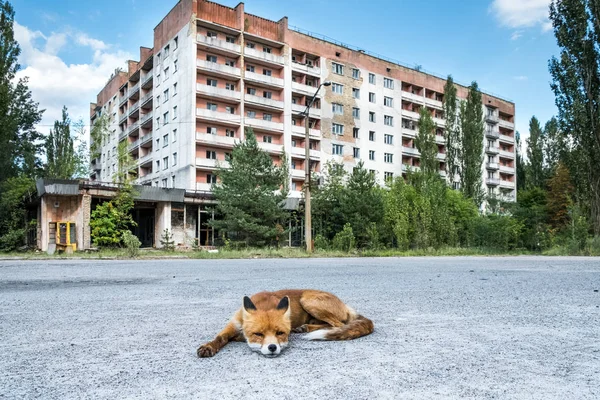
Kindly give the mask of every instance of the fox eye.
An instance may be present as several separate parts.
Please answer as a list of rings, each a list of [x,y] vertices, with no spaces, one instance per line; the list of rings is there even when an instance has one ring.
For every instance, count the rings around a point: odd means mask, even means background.
[[[276,334],[278,336],[284,335],[286,333],[282,331],[277,331]]]
[[[261,333],[257,332],[253,334],[258,337],[262,337],[265,336]]]

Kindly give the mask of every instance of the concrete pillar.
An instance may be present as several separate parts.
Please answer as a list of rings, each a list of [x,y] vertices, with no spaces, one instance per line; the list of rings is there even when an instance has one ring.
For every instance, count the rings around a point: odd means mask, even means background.
[[[83,250],[91,248],[91,230],[90,226],[91,212],[91,203],[92,197],[88,194],[84,194],[82,200],[82,229],[79,230],[82,232],[82,239],[80,243],[82,251]]]
[[[39,219],[38,224],[40,224],[40,245],[39,247],[41,251],[47,251],[48,247],[49,233],[49,220],[48,222],[46,207],[47,209],[47,203],[46,196],[41,196],[40,207]]]
[[[162,246],[160,242],[163,234],[164,230],[167,229],[172,233],[171,222],[171,202],[158,202],[156,207],[155,230],[155,240],[154,240],[156,248],[161,248]]]

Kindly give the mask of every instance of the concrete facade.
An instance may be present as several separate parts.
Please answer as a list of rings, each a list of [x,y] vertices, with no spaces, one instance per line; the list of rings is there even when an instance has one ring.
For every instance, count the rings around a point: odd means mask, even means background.
[[[379,58],[290,28],[286,16],[278,21],[271,21],[245,12],[244,2],[232,8],[203,0],[181,0],[154,29],[154,47],[140,49],[140,62],[130,61],[128,72],[118,72],[100,93],[92,108],[91,122],[102,112],[111,114],[111,137],[103,147],[101,160],[93,160],[93,180],[111,181],[115,170],[115,150],[118,142],[126,140],[131,154],[137,163],[134,174],[139,184],[196,191],[210,191],[216,165],[224,165],[235,142],[244,139],[245,128],[252,127],[262,148],[271,154],[275,163],[281,162],[283,153],[287,154],[290,170],[291,197],[300,197],[304,179],[304,108],[321,83],[329,81],[336,85],[322,88],[309,116],[310,125],[311,169],[321,173],[328,160],[342,161],[349,172],[362,159],[366,168],[375,172],[380,185],[389,177],[398,176],[420,166],[420,156],[414,144],[420,108],[426,107],[437,125],[440,174],[453,181],[446,170],[444,135],[445,122],[442,108],[444,79]],[[482,107],[486,116],[486,133],[482,177],[485,192],[514,201],[516,191],[514,103],[484,93]],[[465,100],[468,89],[457,84],[458,97]]]

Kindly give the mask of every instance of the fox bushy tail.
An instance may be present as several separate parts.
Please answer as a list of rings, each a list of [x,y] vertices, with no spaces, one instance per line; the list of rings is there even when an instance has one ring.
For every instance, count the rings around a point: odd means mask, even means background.
[[[374,325],[372,321],[360,315],[359,314],[356,318],[350,321],[345,325],[338,327],[329,328],[316,330],[306,335],[305,338],[309,340],[330,340],[335,341],[350,340],[371,334],[374,330]]]

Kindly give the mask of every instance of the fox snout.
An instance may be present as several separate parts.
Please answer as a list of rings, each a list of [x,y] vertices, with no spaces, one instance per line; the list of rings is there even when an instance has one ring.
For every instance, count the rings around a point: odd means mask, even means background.
[[[247,343],[252,350],[258,352],[267,357],[277,357],[288,344],[288,338],[290,330],[289,307],[289,299],[286,295],[279,303],[275,309],[259,310],[256,307],[248,297],[244,297],[244,307],[242,328]]]

